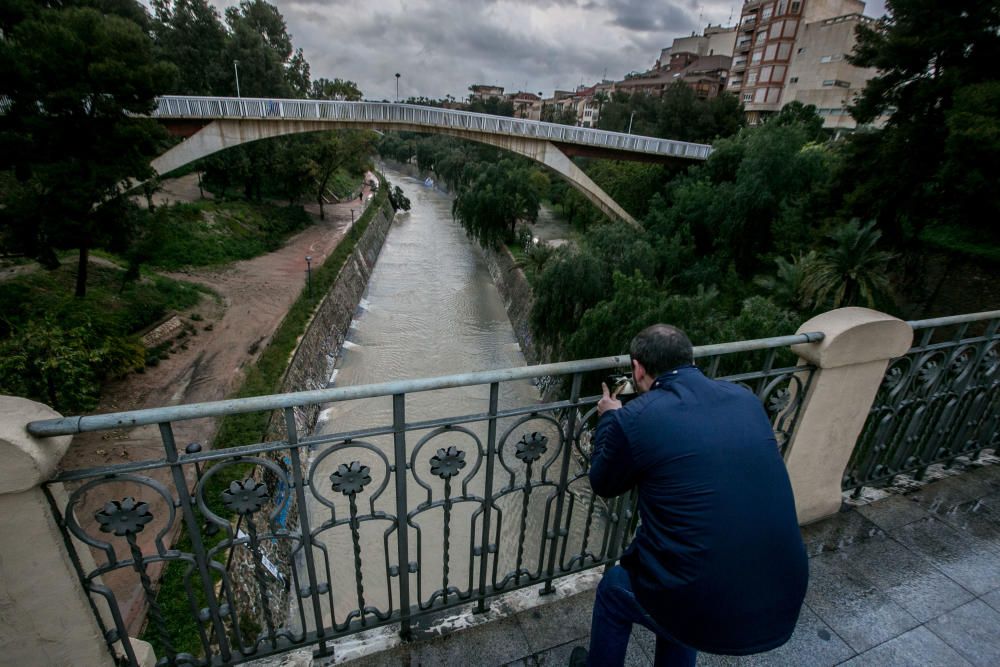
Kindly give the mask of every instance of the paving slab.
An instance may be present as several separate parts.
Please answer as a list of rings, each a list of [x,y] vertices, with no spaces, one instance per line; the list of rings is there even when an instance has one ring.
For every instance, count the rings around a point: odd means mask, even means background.
[[[884,536],[885,532],[870,520],[855,511],[848,511],[839,513],[831,517],[801,527],[801,533],[808,555],[812,556],[835,551],[860,541]]]
[[[843,551],[815,556],[810,562],[810,580],[805,602],[822,620],[853,649],[860,653],[892,638],[918,625],[919,621],[870,581],[850,566],[849,559]]]
[[[811,667],[834,667],[857,653],[832,631],[808,606],[804,606],[794,633],[787,643],[775,650],[764,653],[746,656],[725,656],[703,653],[699,653],[697,665],[707,667],[749,667],[753,666],[796,667],[807,665]]]
[[[958,652],[967,660],[978,667],[994,667],[1000,664],[1000,613],[981,600],[974,600],[927,623],[926,627]]]
[[[913,667],[918,665],[922,667],[973,667],[961,655],[924,626],[920,626],[869,650],[842,664],[842,667]]]
[[[589,636],[591,628],[591,619],[596,590],[589,590],[559,601],[519,613],[514,617],[527,640],[531,652],[539,652],[556,645],[560,645]]]
[[[511,663],[507,667],[564,667],[569,664],[570,656],[574,648],[578,646],[589,648],[589,637],[587,637],[553,647],[544,651]],[[652,660],[635,641],[631,641],[628,647],[625,660],[625,667],[651,667]]]
[[[892,532],[892,536],[911,550],[925,558],[947,576],[978,596],[1000,587],[1000,560],[996,551],[981,548],[981,544],[962,532],[935,518],[910,523]]]
[[[957,529],[975,542],[978,542],[980,547],[1000,552],[1000,508],[994,510],[981,499],[976,499],[956,506],[946,513],[936,515],[938,519]]]
[[[997,611],[1000,611],[1000,588],[989,593],[983,595],[980,599]]]
[[[891,495],[885,498],[869,504],[856,507],[856,511],[884,531],[891,531],[914,521],[927,518],[929,514],[926,508],[910,495]]]
[[[946,513],[956,506],[976,499],[995,491],[989,479],[963,474],[933,482],[907,495],[932,513]]]
[[[893,539],[860,543],[843,550],[849,567],[860,574],[921,622],[925,622],[974,599],[975,595],[945,575],[928,561]]]

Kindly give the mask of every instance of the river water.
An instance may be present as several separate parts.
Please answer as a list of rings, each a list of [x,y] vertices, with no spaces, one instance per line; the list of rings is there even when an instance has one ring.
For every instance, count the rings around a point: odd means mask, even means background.
[[[401,186],[413,205],[410,211],[396,215],[332,378],[334,386],[357,385],[526,365],[502,303],[480,253],[451,215],[451,197],[399,172],[386,173],[392,184]],[[335,622],[342,623],[363,598],[365,605],[387,610],[391,593],[393,608],[399,605],[398,577],[388,575],[388,568],[398,562],[393,517],[396,513],[394,480],[389,468],[394,454],[391,435],[330,444],[312,452],[312,489],[330,502],[315,500],[309,510],[313,530],[328,526],[317,535],[332,571],[320,577],[332,582]],[[419,572],[411,577],[411,604],[429,602],[432,591],[443,588],[446,568],[449,585],[462,592],[479,583],[480,565],[472,553],[482,539],[482,503],[475,500],[485,487],[487,424],[481,422],[443,432],[421,445],[429,430],[407,433],[407,455],[412,457],[407,486],[407,506],[410,514],[409,559],[418,564]],[[499,575],[514,569],[521,532],[523,568],[537,572],[546,493],[534,493],[525,511],[520,490],[495,500],[493,526],[500,525],[499,556]],[[489,386],[480,386],[406,395],[406,422],[488,412]],[[329,405],[321,413],[317,433],[335,434],[392,424],[393,405],[389,397]],[[505,462],[498,462],[494,489],[523,480],[524,472],[511,465],[510,476],[502,464],[520,463],[512,453],[522,432],[542,432],[558,441],[554,425],[538,417],[522,425],[500,419],[497,435]],[[444,508],[445,483],[434,475],[432,456],[451,446],[464,453],[466,465],[450,482],[453,505]],[[500,410],[539,402],[539,393],[529,381],[500,384]],[[368,481],[356,498],[357,554],[352,527],[350,500],[343,485],[352,462],[368,467]],[[362,570],[361,591],[356,584],[355,569]],[[505,430],[514,426],[507,446],[503,445]],[[558,463],[547,473],[558,478]],[[435,503],[420,508],[430,495]],[[545,455],[533,474],[538,477]]]

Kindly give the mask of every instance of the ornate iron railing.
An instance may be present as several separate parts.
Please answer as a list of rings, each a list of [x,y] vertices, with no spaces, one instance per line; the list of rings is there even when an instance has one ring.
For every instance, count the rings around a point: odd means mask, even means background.
[[[844,476],[843,488],[859,497],[864,486],[887,486],[899,475],[908,474],[920,480],[932,464],[950,465],[959,457],[976,458],[986,449],[996,449],[1000,442],[1000,310],[984,313],[910,322],[915,334],[915,344],[906,355],[891,361]]]
[[[416,380],[33,422],[28,430],[39,437],[155,424],[163,442],[163,458],[61,474],[46,489],[110,647],[120,640],[131,665],[136,663],[120,598],[127,589],[148,606],[146,636],[155,642],[163,665],[230,665],[304,646],[314,646],[318,655],[330,655],[330,641],[363,629],[397,622],[404,636],[420,620],[455,605],[472,604],[481,612],[493,596],[532,585],[550,593],[558,577],[615,561],[635,528],[634,500],[629,494],[609,501],[594,496],[588,481],[589,442],[598,397],[581,393],[588,373],[629,365],[627,356]],[[695,354],[708,375],[729,371],[728,379],[745,385],[762,400],[783,448],[794,427],[814,369],[779,363],[794,358],[786,347],[823,338],[817,333],[702,347]],[[178,450],[173,421],[274,409],[288,431],[287,439],[216,451]],[[295,410],[301,406],[356,401],[392,417],[359,431],[303,436],[296,427]],[[183,601],[196,642],[187,649],[157,600],[152,569],[172,562],[183,569]],[[482,398],[482,413],[412,419],[406,415],[420,393],[459,389]],[[554,375],[568,380],[568,398],[545,403],[504,405],[505,385]]]
[[[157,99],[157,105],[151,116],[159,118],[196,119],[277,119],[356,123],[388,129],[398,126],[436,128],[521,137],[625,151],[697,160],[706,160],[713,149],[710,145],[558,124],[539,121],[409,104],[288,99],[164,96]]]

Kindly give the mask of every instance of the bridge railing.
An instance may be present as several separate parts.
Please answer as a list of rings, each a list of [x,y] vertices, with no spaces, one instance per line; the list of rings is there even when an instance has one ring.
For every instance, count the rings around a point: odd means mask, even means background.
[[[920,481],[932,464],[950,465],[960,457],[974,460],[986,449],[996,450],[1000,442],[1000,310],[984,313],[909,322],[916,336],[914,345],[905,355],[891,360],[843,478],[843,489],[859,496],[865,486],[874,487],[887,485],[900,475],[909,475]]]
[[[637,522],[632,496],[603,501],[590,490],[587,474],[597,395],[587,393],[597,373],[629,365],[627,356],[566,363],[34,422],[27,429],[37,437],[155,426],[163,443],[159,457],[61,474],[49,483],[50,497],[67,544],[75,548],[79,578],[91,599],[109,644],[124,643],[126,657],[137,662],[127,631],[122,590],[137,591],[149,606],[147,635],[166,664],[234,664],[307,645],[328,656],[331,640],[368,628],[397,622],[405,635],[413,623],[456,605],[472,604],[481,612],[496,595],[531,586],[552,592],[555,579],[617,560]],[[788,345],[823,340],[817,333],[696,348],[696,356],[705,372],[743,384],[756,394],[772,418],[779,447],[786,446],[815,369],[795,362]],[[173,429],[177,421],[268,410],[287,427],[287,439],[210,452],[177,444]],[[186,610],[182,624],[168,619],[152,583],[152,570],[166,565],[182,571],[174,605]],[[316,403],[330,406],[333,433],[308,435],[296,429],[295,409]],[[564,381],[565,392],[560,400],[523,402],[510,387],[543,378]],[[449,414],[447,396],[456,390],[481,399],[483,410],[470,414]],[[336,431],[338,410],[365,415],[365,428]],[[429,410],[427,396],[443,407]]]
[[[539,139],[557,142],[697,160],[706,160],[712,149],[710,145],[650,137],[523,119],[409,104],[341,101],[177,96],[159,97],[152,116],[162,118],[233,119],[272,119],[324,121],[367,124],[391,129],[393,125],[429,127]]]

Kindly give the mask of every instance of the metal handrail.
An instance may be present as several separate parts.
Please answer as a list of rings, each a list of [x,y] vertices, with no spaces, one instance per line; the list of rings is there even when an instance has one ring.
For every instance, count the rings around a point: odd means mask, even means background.
[[[1000,319],[1000,310],[988,311],[936,318],[920,320],[908,321],[907,323],[912,329],[916,330],[928,328],[950,326],[986,320],[996,319]]]
[[[155,118],[267,119],[283,119],[394,125],[401,124],[549,140],[632,152],[706,161],[713,149],[710,145],[558,124],[535,120],[408,104],[322,100],[180,96],[162,96],[157,99],[155,108],[149,115]]]
[[[285,408],[477,385],[528,379],[551,375],[563,375],[630,366],[630,358],[627,354],[593,359],[511,368],[347,387],[341,387],[146,409],[34,421],[27,425],[28,432],[37,437],[48,437],[86,432],[252,412],[276,410]],[[694,352],[695,359],[731,353],[773,349],[796,344],[820,342],[823,338],[822,332],[809,333],[695,347]]]

